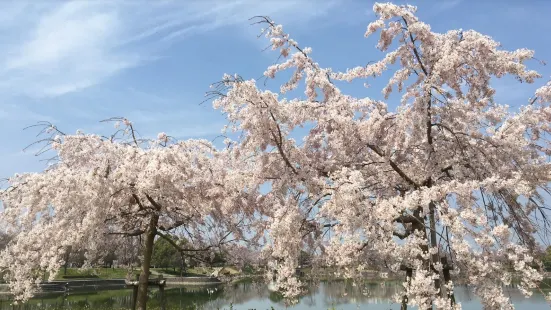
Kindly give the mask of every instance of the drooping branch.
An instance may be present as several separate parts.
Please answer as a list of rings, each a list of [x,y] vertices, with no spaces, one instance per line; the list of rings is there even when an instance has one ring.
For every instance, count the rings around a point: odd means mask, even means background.
[[[142,235],[147,231],[143,230],[134,230],[136,231],[124,232],[110,232],[105,234],[114,235],[122,235],[130,237],[131,236],[138,236]]]
[[[148,195],[147,194],[145,195],[148,200],[151,204],[152,205],[153,205],[156,211],[160,211],[162,208],[163,207],[152,198]]]
[[[388,158],[389,164],[395,172],[399,174],[405,181],[411,185],[416,189],[420,187],[419,186],[415,181],[405,174],[391,158]],[[366,145],[378,155],[381,157],[385,158],[385,154],[376,146],[371,144]]]
[[[199,249],[192,249],[184,248],[167,235],[157,231],[156,234],[160,237],[164,239],[168,242],[179,252],[182,257],[187,257],[198,260],[204,262],[208,261],[206,259],[198,255],[198,253],[205,252],[212,248],[210,246],[205,248]]]
[[[298,174],[295,168],[291,163],[285,153],[283,149],[283,139],[281,130],[277,121],[275,117],[271,111],[269,111],[269,113],[275,124],[277,131],[278,135],[277,139],[273,132],[271,132],[272,136],[273,139],[276,144],[276,146],[280,155],[288,167],[292,170],[294,174]]]

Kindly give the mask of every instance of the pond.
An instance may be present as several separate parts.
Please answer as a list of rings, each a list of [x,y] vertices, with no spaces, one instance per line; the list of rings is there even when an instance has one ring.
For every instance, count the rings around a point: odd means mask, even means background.
[[[263,283],[247,281],[217,287],[188,287],[166,288],[165,293],[166,309],[223,309],[246,310],[286,309],[287,307],[281,295],[269,291],[267,285]],[[317,309],[340,309],[344,310],[359,309],[399,309],[399,305],[391,302],[392,297],[401,290],[400,284],[395,282],[377,283],[366,283],[361,286],[354,286],[351,282],[340,281],[323,282],[308,288],[308,293],[299,300],[298,304],[287,308],[296,310]],[[0,301],[0,310],[77,309],[104,309],[108,310],[121,309],[130,309],[132,302],[132,291],[127,289],[79,293],[72,293],[67,296],[59,295],[48,295],[36,298],[23,305],[11,305],[9,300]],[[536,291],[532,297],[527,299],[514,287],[506,287],[505,291],[513,301],[517,309],[528,309],[532,310],[549,309],[543,295]],[[455,289],[456,296],[462,304],[464,309],[470,310],[481,309],[481,305],[468,287],[460,286]],[[147,309],[160,309],[159,291],[151,290]]]

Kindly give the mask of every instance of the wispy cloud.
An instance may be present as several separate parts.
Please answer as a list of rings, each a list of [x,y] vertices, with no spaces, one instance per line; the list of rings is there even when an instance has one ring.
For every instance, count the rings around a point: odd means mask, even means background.
[[[107,6],[101,6],[99,2],[65,2],[54,7],[21,3],[19,9],[13,4],[13,10],[20,15],[32,16],[34,18],[24,18],[4,19],[2,33],[7,34],[10,28],[19,30],[8,35],[2,59],[0,91],[9,92],[37,97],[61,95],[91,86],[119,71],[136,65],[140,58],[128,52],[121,51],[116,47],[122,27],[117,11]]]
[[[277,15],[289,22],[294,21],[304,23],[331,7],[333,0],[309,0],[261,1],[250,0],[230,1],[217,0],[209,1],[191,1],[117,1],[23,2],[8,1],[0,3],[0,45],[0,92],[37,97],[51,97],[77,91],[97,84],[124,70],[137,66],[156,57],[156,53],[178,40],[223,27],[247,23],[247,18],[257,14]]]
[[[26,32],[13,33],[7,49],[5,51],[1,73],[2,80],[0,87],[1,91],[9,91],[35,97],[59,95],[88,87],[121,70],[136,65],[140,59],[134,55],[118,51],[116,46],[122,25],[117,12],[107,7],[100,6],[95,2],[67,2],[52,8],[38,6],[24,5],[26,9],[18,10],[21,15],[29,14],[37,19],[12,20],[6,26],[13,25],[17,28],[30,29]],[[27,27],[17,27],[24,23]]]
[[[11,104],[2,104],[0,111],[0,119],[3,123],[10,122],[18,122],[16,123],[25,122],[24,126],[28,125],[33,122],[44,121],[55,123],[58,121],[54,118],[34,111],[23,105]]]
[[[123,116],[137,124],[144,125],[155,123],[177,122],[183,119],[194,119],[201,122],[201,116],[205,111],[199,108],[194,108],[192,105],[191,107],[177,108],[173,108],[168,111],[166,110],[131,110]]]
[[[164,130],[167,134],[178,139],[201,138],[209,138],[221,135],[222,129],[225,123],[216,123],[203,124],[194,126],[185,126],[183,127],[179,126],[171,130],[171,128]],[[146,131],[144,136],[151,137],[155,137],[161,131]]]
[[[433,14],[440,13],[454,8],[458,6],[463,1],[461,0],[443,0],[437,2],[433,4],[431,8],[433,12]]]

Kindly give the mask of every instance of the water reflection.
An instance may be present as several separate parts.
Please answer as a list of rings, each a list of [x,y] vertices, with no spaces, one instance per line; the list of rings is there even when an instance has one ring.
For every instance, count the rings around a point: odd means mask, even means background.
[[[286,305],[281,295],[269,291],[266,284],[260,282],[246,281],[219,287],[188,287],[166,288],[165,293],[167,309],[229,309],[231,305],[235,310],[263,309],[285,309]],[[301,298],[298,304],[290,307],[295,310],[314,309],[364,309],[368,305],[369,309],[399,309],[399,305],[392,303],[393,296],[400,293],[401,286],[398,282],[372,283],[367,282],[359,285],[344,281],[332,281],[310,286],[306,295]],[[48,295],[34,299],[23,305],[11,305],[9,301],[0,300],[0,310],[76,309],[130,309],[132,303],[131,290],[123,289],[119,290],[102,291],[64,295]],[[550,309],[543,296],[537,292],[529,299],[525,299],[521,293],[513,287],[507,287],[505,291],[519,309]],[[464,309],[480,309],[481,307],[467,286],[458,286],[455,291],[457,299],[462,302]],[[152,290],[148,304],[149,309],[161,309],[159,291]]]

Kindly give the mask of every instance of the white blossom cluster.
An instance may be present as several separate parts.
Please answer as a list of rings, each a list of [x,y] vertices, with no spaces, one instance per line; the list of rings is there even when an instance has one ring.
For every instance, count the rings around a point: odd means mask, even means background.
[[[168,135],[161,133],[156,141],[138,141],[135,137],[121,141],[83,134],[56,136],[51,143],[59,158],[57,163],[44,172],[17,175],[9,180],[11,186],[0,194],[5,209],[1,218],[17,230],[16,236],[0,254],[0,270],[4,271],[11,290],[17,301],[30,299],[36,290],[35,283],[41,281],[43,272],[49,272],[51,281],[64,263],[66,249],[70,247],[75,251],[86,251],[86,257],[91,261],[106,250],[116,248],[125,237],[141,235],[148,230],[152,218],[156,218],[155,229],[167,235],[175,229],[181,229],[196,249],[222,247],[234,241],[242,240],[244,232],[251,227],[249,219],[255,212],[252,186],[249,192],[242,191],[248,186],[245,174],[237,171],[247,171],[235,158],[232,150],[217,151],[207,140],[174,141],[170,144]],[[133,130],[129,121],[124,119],[126,137],[133,137]]]
[[[404,272],[407,276],[404,296],[400,296],[400,302],[422,308],[457,309],[461,307],[453,295],[453,284],[457,281],[471,285],[487,309],[513,308],[501,287],[517,275],[521,280],[521,288],[528,296],[542,278],[536,256],[539,246],[536,234],[547,234],[543,194],[551,180],[549,135],[551,131],[551,83],[539,89],[534,99],[515,112],[493,100],[496,91],[490,86],[491,79],[510,75],[522,82],[533,83],[540,75],[526,68],[525,62],[533,58],[533,51],[521,49],[512,52],[500,49],[498,41],[472,30],[437,33],[415,16],[416,7],[377,2],[372,9],[380,17],[367,27],[366,37],[380,32],[377,48],[387,54],[380,61],[341,72],[322,67],[311,58],[311,48],[302,48],[278,25],[266,18],[264,33],[283,60],[267,69],[264,76],[274,79],[281,71],[292,70],[290,80],[281,86],[281,95],[264,89],[254,80],[241,80],[225,75],[224,82],[229,91],[214,102],[214,107],[221,110],[232,123],[227,129],[240,133],[239,152],[250,160],[258,183],[269,183],[270,191],[263,195],[258,207],[270,221],[268,251],[272,257],[277,286],[289,297],[300,295],[302,284],[295,274],[301,249],[309,249],[318,256],[316,262],[339,268],[340,274],[353,279],[369,268],[392,273]],[[336,87],[339,82],[380,77],[399,65],[382,92],[386,99],[393,93],[402,93],[398,107],[392,112],[385,102],[345,95]],[[303,84],[305,99],[288,99],[281,96]],[[293,135],[296,128],[307,128],[308,132],[298,142]]]
[[[261,89],[256,80],[243,80],[236,75],[225,75],[221,84],[226,91],[212,103],[231,123],[224,130],[240,133],[236,142],[226,138],[226,149],[218,150],[205,140],[176,141],[164,132],[147,145],[135,138],[132,122],[122,118],[124,141],[83,134],[57,136],[50,141],[59,158],[58,164],[41,173],[17,175],[10,180],[11,186],[0,194],[5,208],[1,218],[19,231],[0,256],[0,267],[19,301],[31,297],[41,272],[49,270],[51,278],[62,264],[66,247],[85,249],[91,258],[115,237],[146,232],[152,225],[162,232],[181,227],[196,237],[195,248],[221,246],[229,239],[264,246],[261,258],[242,242],[229,250],[235,258],[259,262],[269,257],[270,277],[275,277],[277,288],[290,298],[303,294],[303,284],[296,273],[302,250],[312,254],[314,267],[329,266],[346,278],[361,278],[364,271],[373,269],[386,276],[399,274],[404,276],[404,293],[396,298],[400,303],[421,308],[461,309],[452,292],[456,283],[470,284],[487,309],[513,309],[501,287],[517,276],[527,297],[542,279],[537,234],[547,234],[544,192],[550,192],[551,82],[536,91],[534,99],[515,112],[495,101],[491,80],[508,75],[530,84],[541,76],[524,65],[535,54],[529,50],[505,51],[495,40],[472,30],[437,33],[415,16],[416,7],[377,2],[373,8],[379,18],[367,26],[366,37],[380,32],[377,48],[386,53],[380,61],[338,72],[322,67],[311,58],[311,48],[302,48],[278,25],[266,18],[263,32],[284,60],[267,68],[265,76],[273,79],[286,70],[294,71],[277,93]],[[380,77],[386,74],[392,76],[382,91],[387,101],[391,95],[400,94],[398,107],[391,111],[387,102],[344,95],[336,84]],[[305,99],[288,99],[283,97],[304,84]],[[308,129],[300,142],[293,137],[297,128]]]

